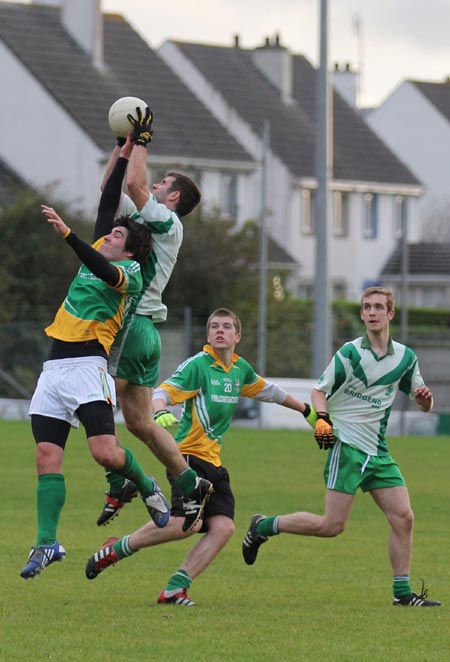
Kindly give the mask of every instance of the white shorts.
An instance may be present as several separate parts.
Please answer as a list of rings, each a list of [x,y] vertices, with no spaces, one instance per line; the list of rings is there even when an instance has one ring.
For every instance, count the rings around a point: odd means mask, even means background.
[[[116,397],[114,379],[107,373],[107,361],[99,356],[53,360],[45,362],[30,404],[29,415],[36,414],[66,421],[74,427],[79,427],[79,420],[75,413],[80,405],[96,401],[104,401],[110,403],[115,409],[116,403]]]

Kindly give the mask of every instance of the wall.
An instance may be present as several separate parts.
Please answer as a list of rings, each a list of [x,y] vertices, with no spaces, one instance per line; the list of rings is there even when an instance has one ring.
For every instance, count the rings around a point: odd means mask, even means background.
[[[369,113],[366,117],[367,123],[410,169],[425,186],[426,191],[421,205],[424,209],[434,200],[440,201],[443,197],[450,202],[450,196],[448,170],[448,156],[450,152],[450,123],[427,99],[412,82],[404,82],[392,93],[382,105]]]
[[[64,110],[11,54],[0,42],[0,87],[2,91],[2,103],[0,107],[0,123],[3,128],[0,152],[3,159],[22,179],[37,190],[55,183],[57,194],[67,203],[91,213],[95,208],[99,196],[101,152]],[[21,147],[18,146],[18,136],[21,140]]]

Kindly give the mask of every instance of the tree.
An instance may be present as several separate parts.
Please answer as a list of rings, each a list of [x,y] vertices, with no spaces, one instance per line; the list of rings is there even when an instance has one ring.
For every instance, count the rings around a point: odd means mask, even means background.
[[[57,309],[65,296],[69,285],[79,266],[79,259],[47,223],[39,208],[43,198],[32,192],[26,191],[19,194],[12,205],[0,209],[0,231],[4,247],[0,264],[0,294],[2,305],[0,312],[0,394],[4,397],[18,397],[18,392],[23,396],[23,390],[32,391],[43,360],[48,350],[49,342],[42,328],[51,322]],[[92,228],[84,221],[79,219],[62,204],[56,201],[49,203],[56,208],[70,227],[86,240],[91,240]],[[18,383],[22,389],[14,387],[14,382]]]
[[[423,223],[423,241],[430,242],[446,243],[450,242],[450,216],[449,205],[450,199],[440,199],[435,198],[428,203],[423,213],[424,218]]]
[[[65,296],[67,289],[79,266],[79,260],[72,250],[68,248],[45,219],[41,212],[42,197],[30,191],[21,194],[11,206],[0,210],[0,230],[4,248],[0,268],[0,295],[2,302],[0,313],[0,322],[22,319],[50,320]],[[48,203],[55,207],[70,227],[89,242],[92,237],[92,229],[85,220],[78,217],[59,201]]]
[[[211,311],[220,306],[231,307],[234,311],[240,301],[257,301],[258,274],[257,269],[257,244],[252,224],[247,224],[238,230],[236,222],[222,219],[218,213],[200,217],[198,213],[187,218],[184,224],[184,238],[177,263],[163,297],[171,312],[171,322],[177,315],[177,311],[182,312],[185,306],[190,306],[194,315],[204,319]]]

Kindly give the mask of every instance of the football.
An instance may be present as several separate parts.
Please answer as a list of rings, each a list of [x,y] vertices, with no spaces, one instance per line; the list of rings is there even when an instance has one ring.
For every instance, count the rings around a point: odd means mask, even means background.
[[[128,132],[134,128],[127,118],[128,113],[132,115],[137,119],[136,108],[140,107],[143,115],[145,115],[145,110],[148,104],[140,98],[129,96],[120,98],[113,103],[109,109],[108,118],[109,125],[113,133],[117,136],[125,138]]]

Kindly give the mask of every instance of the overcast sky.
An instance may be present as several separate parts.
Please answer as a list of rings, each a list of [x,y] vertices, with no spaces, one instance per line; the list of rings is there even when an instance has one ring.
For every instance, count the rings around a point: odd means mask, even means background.
[[[329,0],[329,64],[349,62],[355,70],[362,63],[361,98],[363,105],[379,104],[403,79],[425,80],[443,82],[450,74],[450,0]],[[166,2],[156,2],[152,0],[102,0],[103,11],[121,12],[154,49],[168,38],[231,46],[234,34],[239,34],[242,47],[254,47],[262,44],[264,37],[280,33],[282,44],[294,52],[304,54],[313,64],[318,65],[319,43],[319,14],[320,0],[170,0]],[[355,17],[359,17],[360,35],[358,40],[355,24]]]
[[[329,22],[329,64],[349,62],[355,70],[361,65],[361,100],[363,105],[379,104],[402,80],[409,79],[443,82],[450,74],[450,0],[328,0]],[[239,34],[241,46],[251,48],[261,45],[265,37],[279,33],[283,44],[293,52],[305,55],[314,65],[318,64],[319,42],[319,14],[320,0],[165,0],[101,0],[102,11],[121,13],[146,40],[152,48],[158,48],[167,38],[231,46],[234,34]],[[355,18],[359,18],[359,39],[355,28]]]

